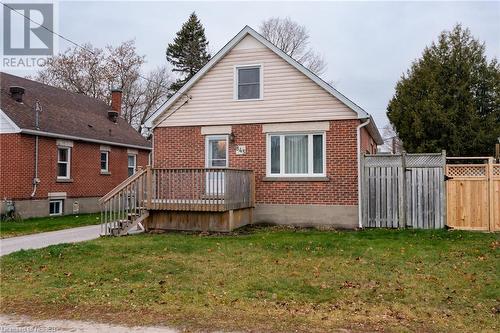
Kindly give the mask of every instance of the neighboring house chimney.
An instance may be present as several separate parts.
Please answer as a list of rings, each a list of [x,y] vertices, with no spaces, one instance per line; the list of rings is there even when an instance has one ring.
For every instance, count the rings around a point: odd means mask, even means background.
[[[122,96],[122,89],[118,89],[114,88],[116,89],[112,89],[111,94],[111,109],[113,110],[108,111],[108,118],[114,122],[117,122],[118,116],[119,116],[121,112]]]
[[[10,86],[10,88],[9,90],[13,99],[18,102],[22,102],[23,100],[23,96],[25,92],[25,88],[24,88],[20,86]]]

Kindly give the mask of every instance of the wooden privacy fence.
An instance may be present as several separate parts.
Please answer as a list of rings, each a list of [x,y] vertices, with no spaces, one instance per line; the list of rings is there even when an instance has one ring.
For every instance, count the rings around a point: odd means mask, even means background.
[[[470,162],[473,160],[483,160],[488,162],[479,164],[446,164],[446,177],[448,226],[458,229],[469,230],[500,231],[500,164],[493,163],[493,158],[461,158],[455,157],[448,160],[460,160]]]
[[[381,154],[373,155],[364,155],[361,160],[361,171],[362,219],[364,227],[377,227],[400,228],[408,227],[430,229],[444,227],[446,219],[446,203],[444,181],[444,171],[446,160],[445,152],[438,154],[415,154],[385,155]]]

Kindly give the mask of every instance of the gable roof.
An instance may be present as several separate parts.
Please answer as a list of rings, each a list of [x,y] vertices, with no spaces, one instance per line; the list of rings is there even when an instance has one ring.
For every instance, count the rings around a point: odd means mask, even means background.
[[[158,124],[177,110],[166,113],[167,110],[177,101],[206,73],[215,65],[243,39],[248,35],[252,36],[306,76],[343,103],[357,114],[359,119],[371,119],[370,124],[367,126],[370,133],[378,144],[384,143],[371,116],[364,110],[326,82],[273,44],[249,26],[246,26],[234,37],[203,67],[182,87],[165,103],[163,107],[153,114],[150,119],[151,128],[155,128]]]
[[[108,117],[109,106],[105,103],[85,95],[71,92],[34,81],[0,72],[0,109],[19,129],[19,133],[34,134],[78,140],[143,149],[151,149],[151,144],[139,133],[128,124],[124,119],[119,117],[116,123],[112,122]],[[20,86],[24,88],[23,103],[16,102],[11,96],[9,90],[10,86]],[[35,113],[32,108],[38,99],[43,111],[39,113],[39,128],[35,128]]]

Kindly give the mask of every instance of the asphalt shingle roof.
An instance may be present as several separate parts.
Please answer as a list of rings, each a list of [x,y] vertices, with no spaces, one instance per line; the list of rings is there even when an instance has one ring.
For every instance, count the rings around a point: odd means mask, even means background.
[[[85,95],[71,92],[27,79],[0,72],[0,108],[20,129],[35,130],[35,114],[33,106],[38,98],[43,111],[40,113],[39,124],[39,131],[55,134],[72,136],[95,140],[106,141],[123,145],[129,145],[150,148],[151,144],[127,123],[124,119],[119,117],[117,123],[112,122],[108,117],[108,112],[111,108],[105,103]],[[10,86],[20,86],[25,88],[22,103],[16,102],[11,96],[9,90]]]

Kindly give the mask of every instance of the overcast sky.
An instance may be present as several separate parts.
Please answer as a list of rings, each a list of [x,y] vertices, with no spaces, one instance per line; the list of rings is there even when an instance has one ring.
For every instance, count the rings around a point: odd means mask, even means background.
[[[205,27],[212,54],[216,52],[247,24],[257,30],[262,20],[274,16],[288,17],[306,26],[310,33],[312,47],[322,54],[329,66],[323,78],[328,81],[333,81],[336,88],[374,116],[379,128],[383,127],[388,121],[385,115],[386,106],[394,91],[395,84],[401,75],[421,53],[424,47],[434,41],[442,30],[449,29],[458,22],[471,29],[473,35],[486,43],[486,51],[489,58],[500,57],[500,2],[191,2],[141,2],[116,1],[112,2],[60,2],[59,7],[59,33],[79,43],[90,42],[95,46],[116,45],[122,41],[135,39],[139,53],[146,56],[150,68],[165,64],[165,48],[191,12],[195,10]],[[60,39],[58,49],[63,50],[71,45]]]

